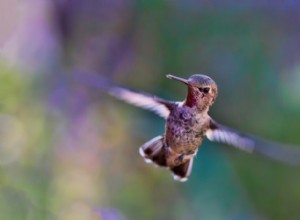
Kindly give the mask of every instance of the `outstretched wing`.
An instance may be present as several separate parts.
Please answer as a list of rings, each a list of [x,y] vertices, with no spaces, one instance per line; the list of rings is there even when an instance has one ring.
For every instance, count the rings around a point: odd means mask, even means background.
[[[252,136],[241,133],[233,129],[223,126],[212,120],[210,122],[210,127],[207,132],[206,135],[209,140],[231,145],[240,149],[250,152],[256,152],[274,159],[279,161],[293,165],[300,165],[300,147],[293,146],[276,143],[268,141]]]
[[[142,93],[138,93],[124,88],[113,86],[108,88],[108,93],[113,96],[117,98],[125,101],[131,104],[135,105],[139,107],[153,111],[156,113],[160,116],[166,119],[169,116],[170,110],[175,103],[170,102],[157,97]]]
[[[117,98],[139,107],[150,110],[156,113],[160,116],[166,119],[169,115],[171,109],[178,104],[174,102],[169,101],[147,94],[143,93],[139,93],[126,88],[117,86],[100,76],[96,74],[86,73],[78,71],[74,73],[76,81],[79,81],[86,84],[103,90],[113,96]]]

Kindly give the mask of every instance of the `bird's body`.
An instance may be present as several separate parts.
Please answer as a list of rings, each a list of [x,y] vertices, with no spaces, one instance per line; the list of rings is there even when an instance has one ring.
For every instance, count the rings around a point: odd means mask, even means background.
[[[170,75],[166,75],[170,79],[174,79],[183,83],[188,87],[188,92],[186,98],[181,102],[174,102],[166,100],[146,94],[134,92],[130,90],[107,83],[96,84],[96,86],[107,91],[110,94],[137,106],[151,110],[155,112],[166,120],[165,133],[152,139],[140,147],[139,152],[144,158],[146,162],[150,162],[160,166],[169,168],[176,180],[185,181],[190,175],[194,158],[205,137],[212,141],[215,141],[227,144],[249,152],[257,152],[261,154],[286,163],[293,164],[300,164],[300,149],[296,147],[283,147],[282,145],[265,141],[252,136],[243,134],[237,131],[219,124],[212,119],[208,114],[209,109],[216,99],[218,91],[216,83],[208,76],[199,74],[195,74],[186,79]],[[87,83],[95,84],[96,79]]]
[[[179,105],[175,109],[171,111],[166,123],[165,134],[165,142],[172,150],[178,154],[193,155],[195,154],[198,148],[204,139],[205,133],[208,128],[209,124],[209,115],[205,112],[198,112],[196,110],[185,105]]]
[[[166,140],[168,144],[175,152],[183,154],[189,154],[196,151],[202,142],[206,132],[209,126],[209,120],[210,118],[206,112],[202,113],[199,113],[194,109],[184,105],[185,106],[178,106],[175,110],[171,111],[166,124]]]

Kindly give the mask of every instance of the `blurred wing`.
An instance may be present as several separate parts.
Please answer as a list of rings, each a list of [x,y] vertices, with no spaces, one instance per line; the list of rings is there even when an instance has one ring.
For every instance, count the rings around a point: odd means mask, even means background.
[[[78,82],[86,84],[100,89],[104,91],[117,98],[139,107],[153,111],[162,117],[166,119],[169,115],[171,109],[178,104],[174,103],[176,102],[167,101],[160,98],[156,97],[146,94],[135,92],[131,90],[117,86],[97,74],[93,73],[88,73],[81,71],[76,71],[74,74],[74,79]]]
[[[231,145],[233,146],[249,152],[256,152],[263,155],[282,162],[287,163],[291,165],[300,165],[300,147],[293,146],[276,143],[257,138],[249,135],[243,134],[233,129],[224,126],[219,124],[212,120],[211,119],[210,127],[206,134],[206,135],[209,140]]]
[[[110,87],[108,91],[109,94],[117,98],[125,101],[129,103],[137,106],[142,108],[150,110],[156,113],[160,116],[166,119],[169,115],[171,106],[176,104],[150,95],[134,92],[130,90],[124,88],[118,87]]]

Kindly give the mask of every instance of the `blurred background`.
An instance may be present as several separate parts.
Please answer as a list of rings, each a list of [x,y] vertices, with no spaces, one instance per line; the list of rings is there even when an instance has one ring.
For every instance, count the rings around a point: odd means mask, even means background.
[[[182,100],[187,89],[180,84],[166,79],[165,75],[171,73],[185,78],[194,73],[204,73],[213,78],[219,85],[219,96],[210,113],[217,121],[245,132],[279,142],[300,145],[299,125],[300,115],[300,4],[296,1],[218,1],[168,0],[164,1],[104,0],[51,0],[0,0],[0,219],[39,219],[79,220],[93,219],[114,220],[137,219],[300,219],[300,168],[290,167],[255,155],[251,155],[222,145],[205,141],[198,153],[190,180],[185,183],[174,182],[168,171],[146,164],[138,153],[138,148],[145,142],[164,131],[164,121],[154,114],[120,102],[96,89],[74,80],[74,73],[79,71],[96,73],[118,84],[173,100]]]

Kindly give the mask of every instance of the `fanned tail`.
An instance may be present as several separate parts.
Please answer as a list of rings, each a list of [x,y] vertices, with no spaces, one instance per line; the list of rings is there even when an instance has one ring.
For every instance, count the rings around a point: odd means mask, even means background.
[[[139,151],[140,155],[144,158],[147,163],[154,163],[160,166],[166,167],[167,166],[166,157],[166,150],[164,146],[163,140],[163,136],[157,136],[144,144],[144,145],[140,147]]]
[[[191,158],[191,159],[182,164],[181,165],[170,168],[171,172],[172,170],[174,180],[180,181],[182,182],[187,181],[188,178],[191,173],[193,164],[193,158]]]
[[[140,147],[139,151],[141,156],[144,158],[147,163],[153,163],[159,166],[169,168],[173,175],[174,179],[175,180],[183,182],[186,181],[191,173],[193,162],[193,157],[182,164],[175,166],[168,165],[167,160],[167,153],[170,157],[171,152],[168,152],[168,150],[164,144],[164,140],[163,142],[164,137],[162,136],[157,136],[144,144],[144,145]]]

